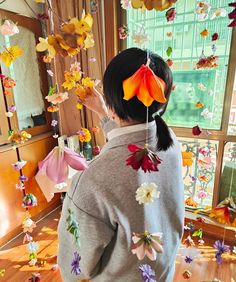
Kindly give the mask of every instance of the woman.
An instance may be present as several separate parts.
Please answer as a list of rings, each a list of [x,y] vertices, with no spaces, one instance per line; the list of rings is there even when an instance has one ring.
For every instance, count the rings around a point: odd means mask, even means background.
[[[169,68],[162,58],[152,53],[136,48],[130,48],[117,55],[109,64],[104,74],[103,85],[105,102],[100,94],[95,91],[85,103],[87,107],[96,112],[101,119],[103,129],[107,134],[108,140],[100,155],[91,162],[89,169],[74,178],[73,184],[64,201],[63,208],[58,230],[59,236],[59,252],[58,261],[64,281],[78,281],[78,279],[88,279],[95,282],[129,282],[148,281],[169,282],[173,281],[175,258],[182,236],[184,215],[184,202],[182,176],[182,164],[179,144],[174,134],[166,125],[161,116],[166,110],[167,102],[164,104],[154,101],[148,109],[148,131],[146,123],[147,112],[145,106],[136,96],[128,101],[124,100],[123,82],[129,78],[150,60],[149,66],[158,79],[164,80],[165,88],[164,95],[168,102],[172,86],[172,74]],[[135,170],[125,164],[130,153],[127,147],[130,144],[137,144],[143,147],[147,140],[149,148],[157,153],[161,161],[157,171],[146,173],[141,169]],[[76,245],[75,235],[71,230],[69,213],[73,215],[74,225],[79,228],[80,237]],[[156,244],[150,245],[152,238],[157,238]],[[151,186],[151,190],[145,195],[146,189]],[[146,234],[143,238],[140,234]],[[149,253],[145,246],[149,247]],[[151,194],[155,189],[155,193]]]

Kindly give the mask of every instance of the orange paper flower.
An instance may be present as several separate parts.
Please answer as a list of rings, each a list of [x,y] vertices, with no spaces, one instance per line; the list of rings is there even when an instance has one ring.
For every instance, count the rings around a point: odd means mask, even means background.
[[[16,84],[15,80],[9,77],[5,77],[3,81],[3,86],[6,88],[12,88],[16,86]]]
[[[164,94],[165,88],[165,83],[162,79],[155,75],[148,65],[147,63],[147,65],[143,65],[130,77],[123,81],[124,99],[125,100],[129,100],[135,96],[147,107],[151,105],[154,100],[161,103],[165,103],[167,101]]]
[[[200,102],[198,102],[195,104],[195,108],[203,108],[204,107],[204,103],[203,103],[199,101]]]
[[[52,105],[54,106],[49,106],[47,109],[47,111],[53,113],[54,112],[58,112],[59,111],[59,107],[57,106]]]

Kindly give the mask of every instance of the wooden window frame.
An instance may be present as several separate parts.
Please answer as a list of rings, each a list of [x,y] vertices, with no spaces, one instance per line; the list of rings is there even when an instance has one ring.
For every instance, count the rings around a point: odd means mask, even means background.
[[[51,131],[51,125],[50,127],[51,117],[50,113],[46,110],[49,104],[45,98],[47,96],[49,87],[48,86],[48,82],[47,71],[46,66],[42,59],[44,54],[40,53],[37,53],[38,64],[40,77],[40,85],[43,98],[44,102],[46,122],[46,124],[26,129],[28,133],[29,133],[33,136],[41,134],[46,132]],[[39,37],[43,37],[42,27],[40,21],[34,18],[27,17],[19,14],[2,9],[0,9],[0,14],[2,18],[10,19],[14,22],[23,27],[33,32],[35,37],[36,43]],[[0,137],[0,144],[4,142],[7,143],[5,133],[6,135],[6,124],[4,121],[3,126],[3,133]],[[0,103],[2,106],[2,96],[0,99]],[[2,90],[0,90],[0,95],[3,96]],[[10,119],[11,125],[12,127],[12,122]],[[7,133],[9,129],[8,127]]]
[[[225,90],[223,109],[222,117],[221,130],[211,130],[212,134],[208,136],[208,140],[214,140],[219,142],[218,149],[216,166],[215,173],[215,177],[213,199],[212,205],[215,206],[218,204],[219,197],[220,183],[223,161],[224,155],[224,147],[227,142],[236,142],[236,136],[228,134],[228,124],[230,115],[232,96],[233,98],[233,89],[236,66],[236,28],[233,28],[229,59],[228,65],[227,78]],[[106,37],[110,39],[106,41],[106,61],[109,62],[113,56],[114,56],[120,51],[126,48],[126,41],[118,39],[118,27],[126,23],[126,11],[121,8],[120,1],[111,0],[104,0],[105,6],[105,25]],[[174,132],[175,132],[176,136],[186,138],[193,138],[192,132],[192,128],[171,127]],[[200,135],[197,139],[206,139]]]

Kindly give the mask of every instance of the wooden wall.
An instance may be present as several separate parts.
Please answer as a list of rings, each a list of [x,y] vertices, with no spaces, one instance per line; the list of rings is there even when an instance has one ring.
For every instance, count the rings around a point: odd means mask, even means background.
[[[22,231],[21,227],[22,217],[24,213],[24,210],[21,205],[22,203],[22,191],[15,188],[15,184],[18,182],[19,172],[13,170],[11,165],[17,161],[16,151],[15,151],[10,148],[0,150],[0,246],[2,245]],[[60,204],[60,195],[58,194],[54,197],[52,201],[48,203],[45,198],[35,180],[34,177],[37,171],[38,161],[44,159],[45,157],[56,144],[56,140],[49,135],[51,134],[44,134],[42,137],[38,136],[27,143],[19,147],[20,158],[27,161],[27,165],[23,169],[23,174],[29,177],[29,181],[26,184],[26,193],[33,193],[37,198],[38,202],[38,206],[31,209],[30,212],[34,219],[38,219]]]

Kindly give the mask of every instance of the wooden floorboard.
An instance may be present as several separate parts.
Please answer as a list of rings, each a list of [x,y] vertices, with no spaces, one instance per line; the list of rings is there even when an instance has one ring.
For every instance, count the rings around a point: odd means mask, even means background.
[[[41,282],[63,282],[60,276],[60,270],[54,271],[53,272],[52,267],[56,262],[56,256],[58,248],[57,233],[57,226],[60,215],[60,209],[57,210],[38,223],[33,233],[34,240],[40,243],[40,250],[38,253],[38,259],[42,261],[46,261],[45,265],[40,267],[38,266],[30,267],[28,264],[28,254],[26,250],[26,246],[22,244],[23,235],[20,236],[1,249],[0,254],[0,268],[6,269],[4,277],[0,277],[0,282],[27,282],[33,272],[39,272],[41,275]],[[176,270],[174,282],[180,282],[187,281],[194,282],[213,281],[216,277],[223,282],[236,282],[236,254],[227,254],[223,255],[223,265],[217,265],[215,258],[215,251],[213,247],[214,241],[204,238],[206,242],[205,245],[200,248],[190,249],[181,244],[176,260]],[[187,280],[183,279],[183,274],[184,270],[189,270],[193,273],[191,279]],[[194,260],[191,264],[187,264],[184,260],[186,255],[194,255]],[[133,282],[131,281],[123,281],[126,282]]]

